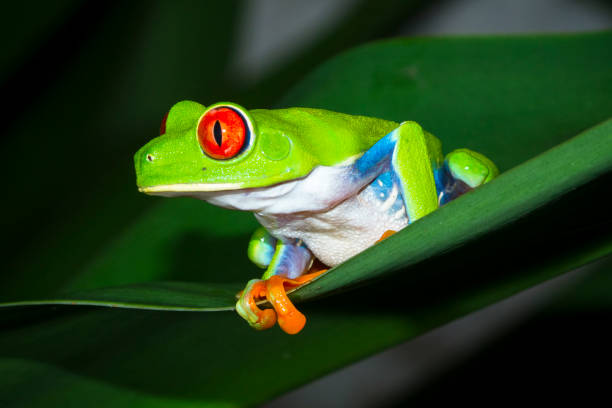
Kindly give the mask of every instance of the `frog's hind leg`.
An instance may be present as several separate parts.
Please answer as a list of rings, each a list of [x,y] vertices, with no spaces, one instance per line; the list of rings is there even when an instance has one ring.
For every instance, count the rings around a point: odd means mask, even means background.
[[[248,258],[255,264],[262,269],[266,269],[272,260],[276,249],[277,241],[263,226],[255,230],[250,239],[248,247]]]
[[[437,178],[438,184],[441,186],[439,196],[440,206],[475,188],[490,181],[500,173],[491,160],[479,153],[466,149],[458,149],[448,154],[445,158],[444,164],[440,170]]]
[[[354,184],[357,185],[364,182],[369,183],[386,170],[391,170],[392,175],[400,190],[409,224],[438,208],[436,184],[433,171],[441,166],[442,159],[440,142],[414,122],[406,121],[377,142],[360,157],[353,166]]]
[[[392,134],[395,134],[396,145],[392,157],[391,163],[395,176],[399,183],[404,201],[407,215],[410,223],[414,222],[438,208],[437,194],[434,174],[434,170],[440,166],[441,156],[441,147],[439,141],[423,130],[417,123],[408,121],[401,124]]]

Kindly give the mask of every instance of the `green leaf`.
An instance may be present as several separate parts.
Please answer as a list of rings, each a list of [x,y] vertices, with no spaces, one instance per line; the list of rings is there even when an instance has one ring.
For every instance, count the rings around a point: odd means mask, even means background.
[[[492,182],[454,201],[388,239],[352,258],[327,273],[296,290],[292,295],[293,300],[304,300],[358,284],[415,264],[437,254],[459,246],[484,234],[493,231],[562,196],[566,193],[612,170],[612,123],[611,119],[507,172]],[[57,304],[92,305],[163,310],[187,310],[194,311],[231,310],[235,300],[234,295],[241,287],[234,285],[223,287],[193,283],[160,282],[141,285],[105,288],[48,300],[25,301],[0,304],[5,307]],[[596,254],[601,256],[606,254],[605,250]]]
[[[32,406],[67,405],[67,401],[78,401],[78,406],[99,403],[116,406],[145,406],[158,399],[165,406],[213,405],[230,406],[252,405],[465,314],[611,252],[610,226],[601,220],[608,207],[600,192],[610,184],[610,122],[605,122],[565,144],[540,154],[610,116],[612,105],[611,33],[590,35],[397,40],[373,44],[344,53],[313,72],[285,100],[284,104],[322,107],[398,120],[415,119],[442,139],[446,151],[456,147],[469,147],[487,154],[506,171],[497,181],[461,198],[369,250],[294,294],[302,300],[329,290],[343,289],[358,282],[364,287],[300,305],[309,320],[304,332],[291,338],[278,330],[254,332],[232,312],[192,313],[71,307],[3,308],[5,329],[0,335],[0,393],[7,404]],[[199,203],[176,199],[165,201],[132,223],[113,243],[99,251],[89,267],[73,271],[72,282],[62,289],[81,290],[180,276],[200,282],[243,282],[257,272],[236,254],[253,220]],[[150,292],[131,288],[130,300],[150,304]],[[366,281],[390,271],[395,274],[375,281]],[[183,302],[176,290],[171,304]],[[156,299],[168,305],[170,296]]]
[[[287,95],[281,104],[318,107],[354,114],[363,114],[397,121],[414,120],[441,139],[445,152],[466,146],[492,158],[499,168],[504,171],[525,161],[590,127],[609,118],[612,111],[612,73],[610,69],[612,32],[598,33],[562,35],[395,39],[363,46],[339,55],[313,72]]]
[[[350,259],[331,271],[297,290],[293,297],[297,299],[305,299],[381,276],[385,273],[412,265],[437,254],[459,246],[488,232],[493,231],[540,207],[549,203],[566,193],[612,170],[612,123],[611,119],[503,174],[492,182],[454,201],[379,244]]]
[[[0,304],[0,307],[54,305],[72,305],[99,306],[153,310],[180,311],[213,311],[232,310],[235,302],[235,295],[242,287],[230,284],[201,284],[185,282],[150,282],[141,284],[118,287],[111,287],[66,295],[47,300],[38,300],[22,301]]]

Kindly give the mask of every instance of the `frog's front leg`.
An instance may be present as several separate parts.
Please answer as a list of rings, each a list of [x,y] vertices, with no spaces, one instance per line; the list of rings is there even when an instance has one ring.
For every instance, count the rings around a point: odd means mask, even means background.
[[[267,233],[264,228],[260,228],[254,233],[249,246],[249,258],[260,266],[268,266],[261,279],[254,279],[248,282],[236,305],[237,312],[253,327],[259,330],[267,329],[273,326],[277,320],[281,328],[290,335],[298,332],[305,326],[306,318],[293,305],[286,295],[287,289],[299,286],[318,274],[303,275],[310,267],[314,258],[310,251],[300,240],[277,240]],[[256,302],[266,298],[275,309],[258,309]],[[270,252],[270,246],[275,243],[275,250]]]

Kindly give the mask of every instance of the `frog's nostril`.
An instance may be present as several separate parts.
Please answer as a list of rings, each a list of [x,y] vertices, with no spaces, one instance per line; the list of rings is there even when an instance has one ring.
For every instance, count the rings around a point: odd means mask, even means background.
[[[147,161],[151,162],[155,159],[154,158],[151,154],[147,154],[146,158],[147,160]]]

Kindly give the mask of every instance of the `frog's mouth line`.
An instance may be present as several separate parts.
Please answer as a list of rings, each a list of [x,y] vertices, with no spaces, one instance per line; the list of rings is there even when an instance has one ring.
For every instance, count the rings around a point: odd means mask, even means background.
[[[213,184],[215,183],[203,184],[186,184],[173,184],[143,187],[139,187],[139,191],[147,194],[170,193],[195,192],[213,192],[233,190],[237,190],[243,188],[243,184],[239,183],[221,183]]]

